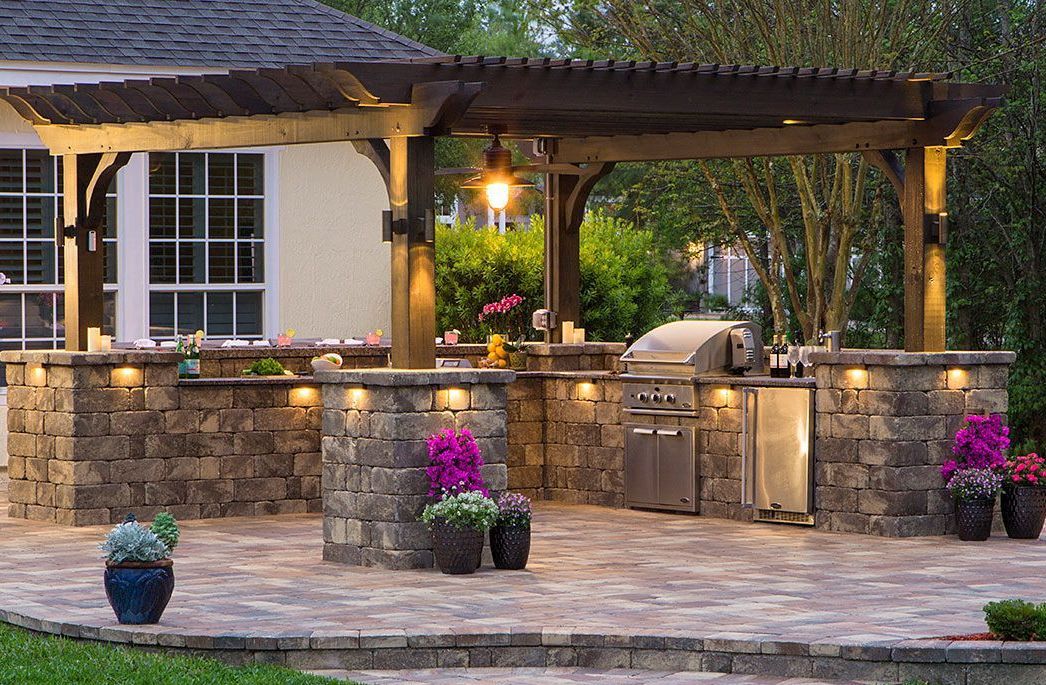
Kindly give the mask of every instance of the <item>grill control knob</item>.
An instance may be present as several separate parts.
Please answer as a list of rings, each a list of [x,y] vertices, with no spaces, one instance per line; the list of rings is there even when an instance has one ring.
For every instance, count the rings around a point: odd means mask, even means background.
[[[670,393],[665,395],[664,399],[666,403],[670,404],[674,404],[676,399],[675,395]]]
[[[658,393],[654,393],[651,397],[652,402],[657,403],[661,402],[662,396]]]
[[[645,402],[648,400],[648,396],[646,392],[641,392],[636,395],[637,399],[641,402]]]

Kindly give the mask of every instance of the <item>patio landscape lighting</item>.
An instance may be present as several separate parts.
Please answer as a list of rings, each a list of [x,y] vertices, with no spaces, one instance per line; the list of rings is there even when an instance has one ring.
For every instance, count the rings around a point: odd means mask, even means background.
[[[484,161],[482,172],[464,182],[461,187],[468,189],[484,189],[490,208],[495,211],[503,211],[507,205],[510,197],[510,190],[514,188],[525,188],[534,187],[533,183],[514,174],[512,164],[511,151],[501,145],[499,134],[495,132],[491,144],[483,151]]]

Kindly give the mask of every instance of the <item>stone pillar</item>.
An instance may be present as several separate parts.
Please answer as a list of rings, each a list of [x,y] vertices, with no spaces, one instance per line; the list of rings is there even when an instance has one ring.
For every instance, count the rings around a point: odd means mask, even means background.
[[[839,353],[816,353],[810,358],[816,365],[816,525],[824,529],[895,537],[947,534],[953,528],[953,505],[938,469],[951,455],[953,438],[967,414],[1006,414],[1008,366],[1016,356],[1010,352],[959,352],[917,353],[865,350],[845,350]]]
[[[429,531],[418,518],[427,501],[429,482],[425,471],[428,461],[426,438],[444,428],[470,429],[475,437],[484,459],[483,476],[491,492],[506,489],[507,384],[516,377],[513,371],[458,369],[412,370],[369,369],[322,372],[315,376],[322,385],[324,408],[322,431],[324,538],[324,559],[350,564],[398,569],[432,567],[433,561]]]

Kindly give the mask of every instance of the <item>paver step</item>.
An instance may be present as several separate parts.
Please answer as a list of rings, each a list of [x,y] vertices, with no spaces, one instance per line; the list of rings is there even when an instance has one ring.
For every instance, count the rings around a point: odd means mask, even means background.
[[[660,685],[867,685],[853,681],[846,681],[698,672],[674,672],[622,669],[604,670],[573,667],[556,668],[449,668],[445,669],[344,671],[328,670],[310,671],[316,674],[357,682],[366,685],[466,685],[482,683],[496,685],[559,685],[577,683],[598,683],[602,685],[633,685],[650,683]]]

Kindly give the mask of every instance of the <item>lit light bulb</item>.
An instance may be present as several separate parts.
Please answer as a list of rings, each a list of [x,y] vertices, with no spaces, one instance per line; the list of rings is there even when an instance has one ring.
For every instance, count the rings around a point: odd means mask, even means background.
[[[498,211],[503,210],[507,205],[509,198],[509,186],[505,183],[491,183],[486,186],[486,192],[488,203],[491,209]]]

